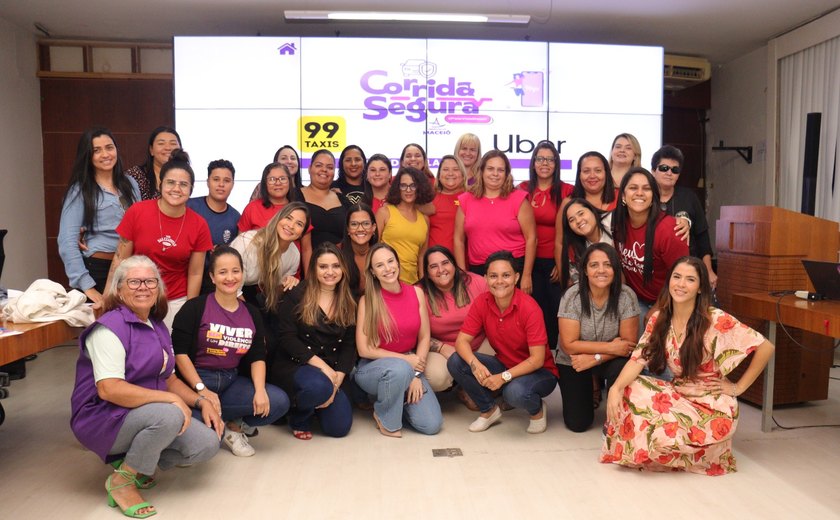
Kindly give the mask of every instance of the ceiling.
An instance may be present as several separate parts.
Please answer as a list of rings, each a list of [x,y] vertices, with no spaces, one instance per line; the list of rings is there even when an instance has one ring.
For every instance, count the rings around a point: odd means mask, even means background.
[[[624,0],[378,0],[335,0],[319,2],[290,0],[0,0],[0,17],[42,36],[33,26],[37,22],[56,38],[108,40],[168,41],[175,35],[270,35],[365,37],[457,38],[654,45],[662,45],[667,53],[702,56],[717,64],[724,64],[763,45],[770,39],[840,7],[839,0],[647,0],[631,2]],[[510,14],[531,15],[531,23],[524,27],[416,23],[412,24],[350,22],[310,23],[286,22],[283,17],[284,9],[339,9]]]

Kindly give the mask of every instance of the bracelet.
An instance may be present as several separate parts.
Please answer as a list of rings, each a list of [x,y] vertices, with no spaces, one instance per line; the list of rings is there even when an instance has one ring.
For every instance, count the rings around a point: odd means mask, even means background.
[[[194,403],[193,408],[199,409],[199,403],[203,400],[207,400],[207,397],[203,396],[204,395],[199,395],[199,396]]]

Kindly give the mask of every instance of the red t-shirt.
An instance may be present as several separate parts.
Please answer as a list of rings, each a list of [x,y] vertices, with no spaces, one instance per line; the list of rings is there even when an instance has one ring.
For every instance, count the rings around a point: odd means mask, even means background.
[[[646,246],[645,240],[646,224],[638,228],[632,227],[628,221],[626,230],[627,236],[625,243],[616,245],[621,260],[623,272],[628,286],[632,288],[639,298],[647,302],[654,302],[665,284],[668,271],[678,259],[689,254],[688,245],[677,237],[674,231],[676,223],[674,217],[663,214],[656,226],[654,241],[653,272],[650,284],[645,284],[643,278],[644,261]]]
[[[551,200],[550,188],[544,190],[537,188],[532,195],[527,196],[533,209],[535,218],[537,239],[536,258],[554,259],[554,250],[556,229],[555,224],[559,206]],[[569,196],[573,190],[573,186],[561,181],[560,201]],[[518,188],[527,192],[529,183],[525,181],[519,184]]]
[[[286,204],[276,205],[273,204],[268,208],[263,207],[262,199],[255,199],[246,206],[241,215],[238,226],[240,232],[244,232],[265,227],[268,223]]]
[[[158,207],[158,199],[153,199],[135,203],[126,212],[116,231],[122,237],[133,242],[133,253],[146,255],[158,266],[166,288],[167,299],[171,300],[187,296],[187,276],[190,257],[193,252],[209,252],[213,247],[209,228],[204,218],[187,207],[184,217],[172,218],[162,213]]]
[[[558,371],[547,344],[547,335],[541,309],[534,299],[520,290],[515,289],[511,304],[504,312],[500,311],[491,292],[485,292],[475,298],[460,331],[474,337],[483,331],[496,353],[496,357],[509,369],[517,365],[530,356],[529,346],[543,346],[545,350],[544,368],[558,377]]]
[[[438,193],[433,200],[433,204],[436,209],[436,213],[429,217],[429,247],[440,245],[447,247],[450,251],[454,251],[454,226],[455,218],[459,204],[458,197],[460,193],[450,194]]]

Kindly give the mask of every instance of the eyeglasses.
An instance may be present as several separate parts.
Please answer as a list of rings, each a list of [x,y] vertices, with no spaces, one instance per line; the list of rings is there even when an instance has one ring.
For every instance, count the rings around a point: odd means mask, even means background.
[[[138,290],[143,284],[147,288],[151,290],[157,288],[159,284],[158,278],[143,279],[131,278],[125,280],[126,285],[133,290]]]
[[[555,159],[552,157],[545,157],[539,156],[534,158],[535,165],[536,164],[551,163],[555,163]]]
[[[670,170],[673,174],[678,175],[680,174],[681,170],[682,169],[678,166],[672,166],[674,167],[664,164],[659,164],[656,169],[661,172],[667,172]]]
[[[399,185],[399,189],[403,191],[414,191],[417,189],[417,185],[413,183],[412,184],[408,184],[400,183]]]
[[[369,219],[365,221],[350,221],[348,225],[350,229],[354,230],[360,228],[364,230],[371,228],[373,224]]]
[[[288,184],[289,182],[289,178],[284,176],[280,177],[267,177],[266,180],[267,184],[271,185],[278,184]]]
[[[173,179],[165,179],[162,183],[166,188],[171,189],[177,187],[183,190],[187,190],[191,187],[191,183],[184,181],[177,181]]]

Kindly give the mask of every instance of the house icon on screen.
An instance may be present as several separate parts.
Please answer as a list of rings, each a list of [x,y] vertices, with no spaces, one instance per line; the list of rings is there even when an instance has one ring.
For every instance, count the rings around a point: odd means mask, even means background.
[[[277,48],[280,55],[295,55],[296,51],[296,46],[292,43],[286,43]]]

